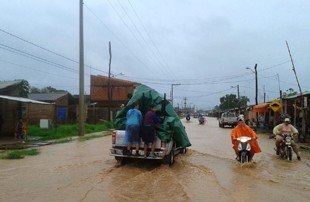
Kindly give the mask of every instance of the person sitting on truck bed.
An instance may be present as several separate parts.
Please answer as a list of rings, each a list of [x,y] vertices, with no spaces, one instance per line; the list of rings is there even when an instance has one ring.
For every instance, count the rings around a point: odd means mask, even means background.
[[[157,109],[156,106],[157,105],[152,105],[150,110],[145,114],[143,127],[142,138],[142,139],[144,143],[144,157],[148,156],[147,155],[147,149],[149,144],[151,143],[151,152],[149,156],[155,158],[156,158],[156,155],[154,153],[156,141],[156,136],[155,126],[161,122],[156,114]]]
[[[127,150],[124,151],[124,155],[129,155],[131,154],[130,149],[131,149],[131,145],[135,146],[137,156],[139,153],[140,135],[139,136],[142,119],[142,115],[139,109],[139,104],[135,104],[134,108],[129,110],[126,115],[126,122],[125,139],[125,143],[127,146]]]

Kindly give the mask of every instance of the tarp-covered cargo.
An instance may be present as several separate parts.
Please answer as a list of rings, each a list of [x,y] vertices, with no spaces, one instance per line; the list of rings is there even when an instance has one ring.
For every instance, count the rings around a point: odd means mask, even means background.
[[[137,102],[139,103],[141,112],[143,116],[149,111],[152,105],[156,105],[159,112],[161,112],[164,117],[163,124],[157,127],[156,130],[157,136],[164,142],[169,142],[173,138],[176,143],[177,147],[187,147],[191,146],[186,132],[176,112],[174,111],[173,106],[156,91],[150,87],[143,85],[141,85],[136,88],[132,97],[126,106],[118,113],[114,122],[116,129],[121,130],[125,130],[126,120],[126,114],[128,110],[133,108]]]

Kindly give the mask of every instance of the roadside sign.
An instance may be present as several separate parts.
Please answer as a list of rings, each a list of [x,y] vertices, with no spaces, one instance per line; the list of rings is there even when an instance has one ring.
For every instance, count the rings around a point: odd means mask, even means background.
[[[276,100],[272,101],[269,105],[269,107],[275,112],[277,112],[281,110],[282,106],[282,105],[279,100]]]

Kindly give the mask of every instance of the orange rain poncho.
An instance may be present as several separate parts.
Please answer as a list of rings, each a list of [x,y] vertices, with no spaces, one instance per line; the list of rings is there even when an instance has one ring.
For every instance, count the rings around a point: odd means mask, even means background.
[[[250,141],[251,151],[252,154],[261,152],[261,150],[256,139],[258,138],[257,134],[248,126],[243,122],[244,123],[239,124],[232,130],[231,134],[231,138],[233,146],[233,148],[236,152],[237,154],[238,150],[238,141],[236,140],[235,139],[239,137],[244,136],[250,137],[255,140],[252,140]]]

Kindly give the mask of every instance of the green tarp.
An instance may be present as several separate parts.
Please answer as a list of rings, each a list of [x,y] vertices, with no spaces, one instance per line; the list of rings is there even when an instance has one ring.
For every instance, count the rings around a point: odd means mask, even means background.
[[[128,110],[133,108],[137,102],[140,104],[140,110],[143,116],[145,115],[148,110],[150,110],[151,106],[155,104],[157,106],[157,110],[163,114],[165,118],[164,119],[163,124],[157,127],[156,130],[157,135],[163,142],[167,143],[173,138],[176,143],[177,147],[183,147],[183,148],[191,146],[186,132],[177,114],[174,110],[172,105],[162,96],[157,92],[153,89],[145,85],[141,85],[136,88],[132,97],[126,106],[118,113],[114,122],[115,128],[119,130],[125,130],[126,118],[126,114]]]

